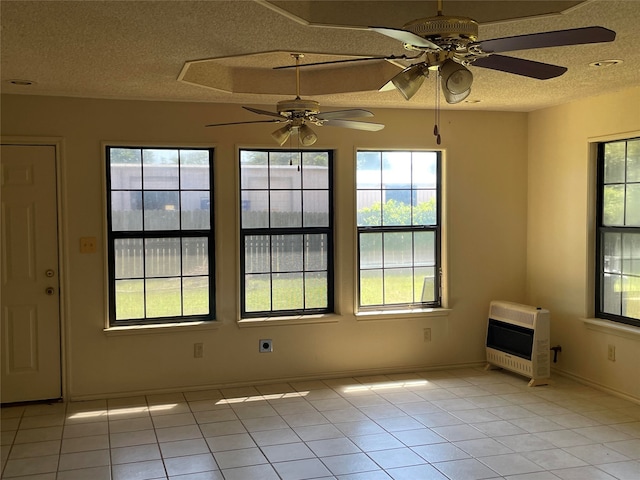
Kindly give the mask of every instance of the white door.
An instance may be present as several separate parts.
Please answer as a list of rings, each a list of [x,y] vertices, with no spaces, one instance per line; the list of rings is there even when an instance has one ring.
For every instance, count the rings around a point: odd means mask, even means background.
[[[1,238],[2,242],[1,265],[1,363],[1,402],[6,403],[61,398],[61,347],[58,248],[58,233],[56,181],[56,147],[51,145],[2,145],[0,158],[1,172]]]

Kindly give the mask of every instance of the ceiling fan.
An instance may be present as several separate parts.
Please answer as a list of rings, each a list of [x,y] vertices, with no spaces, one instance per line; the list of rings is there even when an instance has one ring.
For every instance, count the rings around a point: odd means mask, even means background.
[[[367,59],[422,59],[406,67],[379,90],[397,89],[408,100],[415,95],[431,71],[436,72],[441,83],[441,89],[447,102],[453,104],[461,102],[470,95],[473,76],[467,66],[473,66],[505,72],[542,80],[558,77],[567,71],[565,67],[503,55],[499,53],[522,50],[596,43],[613,41],[617,33],[604,27],[594,26],[522,35],[478,41],[478,23],[471,18],[446,16],[442,14],[442,0],[438,0],[437,16],[418,19],[409,22],[400,29],[381,27],[368,27],[368,29],[403,42],[405,49],[414,52],[414,57],[371,57]],[[364,59],[311,63],[304,66],[364,60]]]
[[[291,55],[296,61],[296,97],[291,100],[284,100],[277,103],[277,113],[245,106],[243,108],[256,114],[275,117],[269,120],[260,120],[213,124],[206,125],[206,127],[212,127],[230,125],[260,123],[284,123],[286,124],[273,132],[272,137],[281,147],[289,140],[292,134],[297,134],[300,143],[304,146],[310,146],[316,143],[318,137],[309,125],[341,127],[369,131],[377,131],[384,128],[383,124],[349,120],[349,118],[372,117],[374,113],[361,109],[353,109],[325,112],[321,112],[317,101],[300,98],[300,91],[299,60],[305,56],[299,52]]]

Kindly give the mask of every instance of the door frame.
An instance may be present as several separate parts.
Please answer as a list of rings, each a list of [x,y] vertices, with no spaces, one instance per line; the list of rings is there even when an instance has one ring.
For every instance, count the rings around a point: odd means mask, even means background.
[[[58,137],[4,136],[0,136],[0,144],[5,145],[40,146],[53,146],[55,150],[56,194],[56,208],[58,217],[57,226],[59,285],[59,310],[60,332],[60,385],[63,402],[68,399],[68,378],[67,347],[69,343],[66,314],[69,310],[68,281],[66,273],[68,269],[68,249],[67,245],[68,231],[66,219],[66,199],[64,159],[64,137]]]

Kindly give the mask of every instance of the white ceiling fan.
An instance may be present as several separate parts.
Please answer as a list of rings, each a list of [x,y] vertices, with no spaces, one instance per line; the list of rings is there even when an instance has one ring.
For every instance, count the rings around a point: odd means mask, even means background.
[[[350,120],[352,118],[372,117],[373,113],[367,110],[359,109],[353,109],[324,112],[320,111],[319,102],[300,98],[300,78],[299,74],[300,60],[304,55],[299,53],[291,54],[296,62],[296,97],[291,100],[284,100],[277,103],[277,113],[245,106],[243,108],[256,114],[274,117],[269,120],[260,120],[210,124],[205,127],[214,127],[232,125],[260,123],[284,123],[286,124],[273,132],[272,136],[281,147],[291,138],[292,134],[297,135],[299,142],[304,146],[312,146],[317,140],[317,135],[309,125],[342,127],[367,131],[378,131],[384,128],[383,124]]]

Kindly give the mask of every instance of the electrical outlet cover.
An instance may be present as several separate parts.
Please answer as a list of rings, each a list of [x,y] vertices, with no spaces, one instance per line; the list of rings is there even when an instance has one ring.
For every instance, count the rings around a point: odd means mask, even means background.
[[[259,342],[259,351],[262,353],[272,352],[273,351],[273,347],[272,340],[270,339],[260,339]]]

